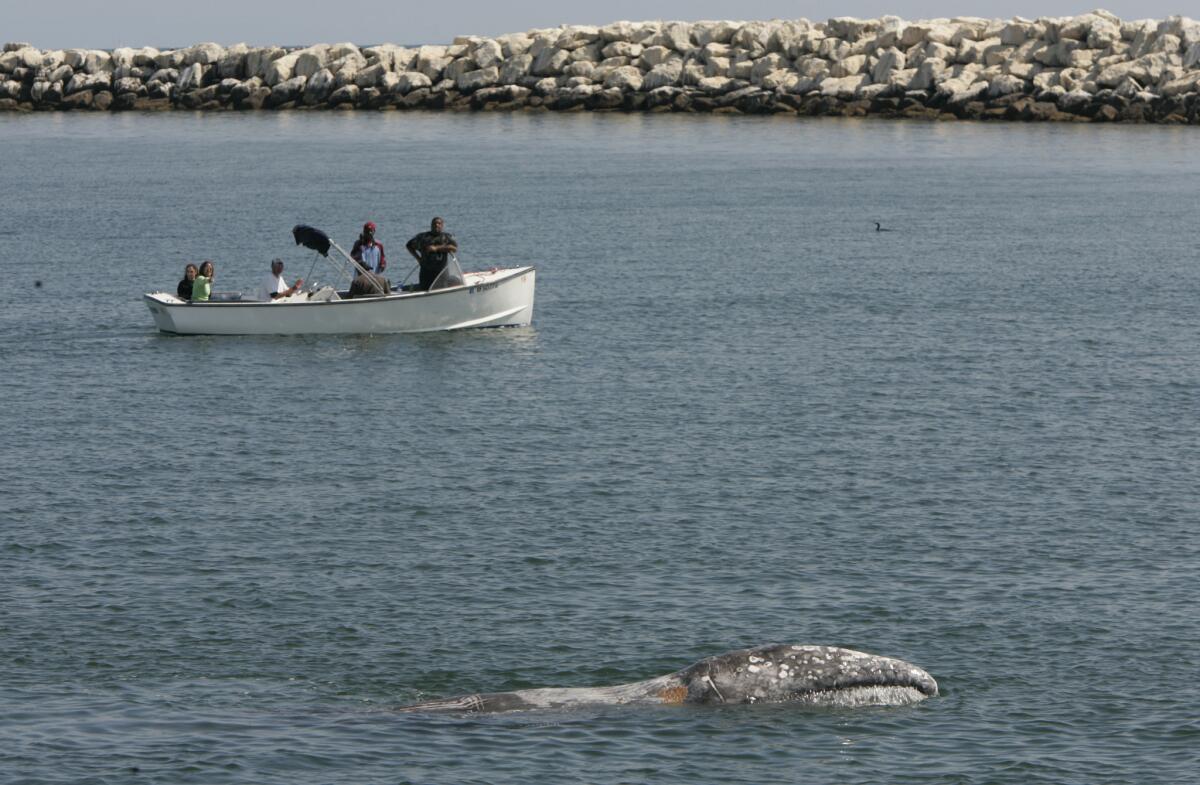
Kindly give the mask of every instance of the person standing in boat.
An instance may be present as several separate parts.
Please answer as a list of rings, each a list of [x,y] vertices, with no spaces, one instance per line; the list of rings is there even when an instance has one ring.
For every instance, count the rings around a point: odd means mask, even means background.
[[[210,298],[214,276],[214,267],[211,261],[206,260],[199,266],[199,271],[193,282],[191,302],[207,302]]]
[[[193,285],[198,272],[196,265],[192,263],[188,263],[185,268],[185,273],[183,279],[177,284],[177,294],[178,298],[185,301],[189,301],[192,299]]]
[[[351,249],[351,257],[360,263],[370,272],[383,273],[386,268],[386,260],[384,250],[384,246],[375,239],[376,224],[369,221],[364,224],[361,234]],[[361,272],[355,269],[355,278]]]
[[[271,261],[270,273],[265,276],[259,288],[256,299],[268,301],[292,295],[299,291],[303,283],[303,279],[297,279],[293,285],[289,286],[282,275],[284,264],[283,259],[277,258]]]
[[[427,291],[446,268],[449,254],[456,253],[458,249],[455,238],[444,230],[444,222],[441,217],[432,218],[430,231],[420,233],[409,240],[406,247],[409,252],[420,264],[420,272],[418,290]]]

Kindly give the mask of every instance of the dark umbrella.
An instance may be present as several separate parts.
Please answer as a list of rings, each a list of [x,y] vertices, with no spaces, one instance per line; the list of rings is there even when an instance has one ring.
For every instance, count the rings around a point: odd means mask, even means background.
[[[297,245],[302,245],[319,253],[323,256],[328,256],[328,252],[331,246],[331,240],[324,232],[308,225],[296,225],[292,231]]]

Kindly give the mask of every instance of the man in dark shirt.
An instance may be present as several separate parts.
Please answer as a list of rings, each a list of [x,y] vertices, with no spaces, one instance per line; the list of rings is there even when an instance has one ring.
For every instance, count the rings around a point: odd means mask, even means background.
[[[420,272],[418,290],[427,292],[447,266],[448,254],[457,252],[457,245],[453,236],[445,232],[443,218],[435,217],[431,222],[431,230],[417,235],[408,241],[406,248],[420,265]],[[440,282],[439,288],[447,284]]]

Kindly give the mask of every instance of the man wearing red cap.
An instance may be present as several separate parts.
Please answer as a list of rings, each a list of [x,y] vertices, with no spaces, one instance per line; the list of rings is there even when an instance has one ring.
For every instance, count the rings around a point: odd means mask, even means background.
[[[374,239],[376,227],[372,221],[364,224],[362,232],[352,248],[351,257],[362,264],[369,272],[382,273],[386,267],[386,262],[383,245]],[[360,273],[356,269],[355,278]]]

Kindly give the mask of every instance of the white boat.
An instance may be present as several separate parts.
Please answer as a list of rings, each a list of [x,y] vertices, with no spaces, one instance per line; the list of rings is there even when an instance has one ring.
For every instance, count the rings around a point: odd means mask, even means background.
[[[525,326],[531,322],[535,287],[535,267],[526,266],[475,272],[455,272],[443,286],[426,291],[396,291],[378,295],[349,298],[347,291],[337,292],[331,286],[316,287],[270,301],[248,300],[235,293],[216,295],[208,302],[187,302],[168,292],[148,293],[143,297],[160,331],[179,334],[274,335],[301,334],[372,334],[425,332],[487,327]],[[298,241],[327,257],[328,248],[334,247],[360,272],[366,271],[322,232],[302,226],[292,230]]]

